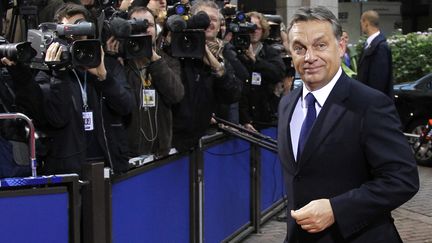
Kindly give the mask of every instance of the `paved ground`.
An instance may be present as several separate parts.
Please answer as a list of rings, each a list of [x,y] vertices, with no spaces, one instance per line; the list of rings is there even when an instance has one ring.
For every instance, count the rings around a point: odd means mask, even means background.
[[[416,194],[417,195],[392,213],[397,227],[401,236],[405,243],[432,243],[432,168],[423,167],[419,167],[420,181],[420,191]],[[273,219],[266,223],[259,234],[253,234],[243,241],[245,243],[282,243],[285,235],[286,229],[285,223],[277,221],[277,219]]]

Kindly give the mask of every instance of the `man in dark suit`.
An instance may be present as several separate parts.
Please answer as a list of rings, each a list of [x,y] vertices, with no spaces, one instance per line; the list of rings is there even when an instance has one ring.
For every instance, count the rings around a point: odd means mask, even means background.
[[[304,82],[303,87],[295,90],[282,98],[279,108],[278,141],[278,148],[283,167],[288,199],[287,235],[286,242],[291,243],[315,242],[324,243],[338,242],[361,243],[369,243],[380,242],[385,243],[402,242],[391,218],[391,211],[410,199],[418,190],[419,184],[417,167],[406,139],[399,129],[400,122],[392,101],[389,97],[348,77],[341,69],[341,58],[343,54],[343,41],[341,41],[341,25],[333,14],[324,7],[298,9],[289,26],[289,43],[294,65]]]
[[[393,98],[392,65],[392,60],[391,51],[387,44],[385,36],[380,32],[379,25],[379,16],[377,12],[372,10],[368,10],[363,13],[360,20],[362,32],[368,36],[361,56],[359,61],[358,74],[358,80],[365,84],[386,94],[390,97]]]

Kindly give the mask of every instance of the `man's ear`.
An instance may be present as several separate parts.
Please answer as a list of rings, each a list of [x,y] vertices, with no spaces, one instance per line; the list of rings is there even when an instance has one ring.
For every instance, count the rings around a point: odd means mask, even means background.
[[[343,57],[344,53],[346,52],[347,44],[344,40],[343,41],[341,37],[337,42],[338,47],[339,51],[339,57]]]

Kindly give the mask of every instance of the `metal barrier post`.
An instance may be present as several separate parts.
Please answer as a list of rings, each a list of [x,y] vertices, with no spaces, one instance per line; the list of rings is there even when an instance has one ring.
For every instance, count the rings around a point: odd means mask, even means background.
[[[82,191],[82,231],[83,243],[106,242],[106,238],[105,229],[106,225],[105,210],[105,192],[104,169],[104,162],[99,162],[97,163],[91,163],[83,164],[82,176],[84,180],[89,181],[88,185],[83,186]]]
[[[30,156],[31,164],[30,162],[32,173],[32,177],[36,177],[37,175],[37,170],[36,172],[37,164],[36,160],[35,141],[35,129],[33,124],[30,118],[25,115],[21,113],[0,113],[0,119],[22,119],[27,122],[27,124],[29,128],[29,138]]]

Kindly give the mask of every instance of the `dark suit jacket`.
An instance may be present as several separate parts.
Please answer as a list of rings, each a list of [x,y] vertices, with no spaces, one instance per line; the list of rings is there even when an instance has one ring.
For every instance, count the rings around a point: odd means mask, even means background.
[[[358,68],[358,80],[367,85],[371,87],[381,91],[386,94],[390,97],[393,97],[393,93],[392,60],[391,52],[387,44],[386,39],[382,33],[381,33],[373,40],[368,48],[364,50],[360,58]]]
[[[318,242],[322,243],[337,242],[371,243],[376,242],[401,242],[391,217],[391,211],[410,199],[418,190],[419,184],[417,167],[406,139],[400,130],[400,122],[392,101],[382,93],[368,87],[342,73],[322,108],[314,124],[302,155],[296,163],[293,155],[289,125],[296,103],[301,96],[302,88],[298,88],[282,99],[279,108],[278,141],[279,155],[283,166],[288,199],[288,210],[301,208],[313,200],[325,198],[330,199],[336,223],[322,232],[315,234],[310,234],[302,230],[288,214],[287,242]]]

